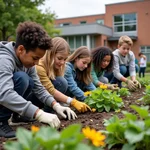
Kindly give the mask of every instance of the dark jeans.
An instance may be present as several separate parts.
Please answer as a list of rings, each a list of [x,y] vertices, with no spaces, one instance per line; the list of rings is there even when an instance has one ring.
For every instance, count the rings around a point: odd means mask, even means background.
[[[67,92],[68,85],[67,80],[63,77],[59,76],[54,79],[56,80],[51,80],[51,81],[55,88],[56,89],[62,93],[65,94],[66,90]],[[44,111],[46,112],[53,113],[53,112],[52,108],[46,105],[44,107]]]
[[[86,86],[88,86],[86,84],[76,79],[75,80],[77,84],[77,88],[78,87],[84,92],[88,91],[87,90]],[[86,97],[83,99],[81,99],[81,98],[77,96],[76,97],[74,96],[76,95],[71,94],[73,93],[69,91],[71,90],[67,89],[66,93],[64,94],[70,97],[75,97],[75,98],[80,101],[84,102],[84,100]]]
[[[28,99],[30,96],[32,89],[34,85],[34,83],[31,77],[30,77],[24,72],[21,71],[19,72],[14,73],[13,78],[12,77],[14,84],[14,90],[21,96],[26,99]],[[0,122],[3,121],[7,121],[11,116],[11,115],[13,112],[7,108],[1,105],[0,106]],[[10,100],[11,102],[11,99]]]
[[[121,89],[122,85],[122,81],[121,81],[114,77],[113,73],[111,72],[112,73],[108,73],[106,72],[104,76],[108,78],[108,79],[111,84],[118,84],[118,85]],[[125,77],[129,77],[129,67],[124,65],[120,65],[120,73]],[[138,69],[135,65],[136,73],[138,70],[136,69]]]
[[[140,79],[141,77],[141,72],[144,78],[145,77],[145,73],[146,67],[140,67],[139,74]]]

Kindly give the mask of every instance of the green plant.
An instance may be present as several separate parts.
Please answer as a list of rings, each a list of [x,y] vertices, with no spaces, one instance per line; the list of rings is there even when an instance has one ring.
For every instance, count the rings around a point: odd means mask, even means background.
[[[99,133],[93,129],[95,134],[98,134],[98,138],[97,138],[93,136],[95,138],[88,138],[86,142],[85,139],[85,137],[83,133],[81,133],[81,125],[77,124],[74,124],[61,131],[61,133],[54,129],[48,126],[39,128],[34,126],[32,127],[32,131],[27,130],[22,128],[19,128],[17,131],[17,141],[12,141],[6,142],[5,146],[4,144],[5,150],[80,150],[84,149],[89,150],[103,150],[100,143],[97,144],[97,142],[101,142],[104,143],[105,136],[100,133]],[[88,137],[88,134],[85,128],[84,131],[85,132]],[[103,138],[100,140],[101,136]]]
[[[144,107],[139,107],[135,105],[132,105],[131,108],[137,113],[135,114],[124,111],[123,112],[126,118],[120,119],[116,116],[111,117],[109,120],[104,120],[104,124],[106,127],[106,131],[104,131],[107,136],[106,141],[107,144],[109,149],[116,145],[122,145],[122,150],[149,150],[150,144],[150,115],[148,111],[149,107],[148,106]]]
[[[122,97],[123,96],[129,96],[130,94],[129,89],[125,88],[121,88],[121,90],[120,88],[117,94]]]
[[[85,103],[89,105],[91,108],[95,108],[98,112],[101,112],[105,110],[107,112],[109,112],[111,110],[115,110],[115,111],[119,109],[119,108],[123,106],[123,103],[122,98],[119,97],[116,93],[116,92],[111,93],[113,92],[110,90],[105,89],[105,90],[98,88],[95,90],[91,91],[90,97],[89,95],[85,100]]]
[[[144,104],[148,105],[146,104],[150,104],[150,85],[146,86],[146,89],[143,97],[137,101],[143,101],[144,103]]]
[[[149,80],[145,78],[138,78],[138,80],[143,87],[144,85],[144,87],[149,85],[150,84],[150,80]]]

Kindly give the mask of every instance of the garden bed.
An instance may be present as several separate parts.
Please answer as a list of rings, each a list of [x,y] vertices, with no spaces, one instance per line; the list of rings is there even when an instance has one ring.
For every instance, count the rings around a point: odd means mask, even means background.
[[[117,112],[112,111],[108,112],[104,112],[100,113],[96,112],[92,113],[93,112],[87,112],[83,114],[78,114],[80,113],[76,112],[78,116],[79,117],[75,120],[70,120],[72,121],[66,120],[61,120],[61,124],[60,131],[66,127],[72,124],[78,123],[82,124],[83,127],[88,126],[97,130],[104,130],[105,128],[103,124],[103,120],[106,119],[108,119],[114,115],[118,115],[120,119],[121,117],[122,119],[123,115],[121,112]],[[125,107],[124,107],[120,110],[124,110],[129,112],[133,112],[133,110],[129,107],[131,104],[135,104],[140,106],[141,104],[142,103],[136,101],[141,98],[143,96],[143,92],[145,88],[141,88],[141,89],[135,92],[132,92],[130,96],[122,98],[124,102]],[[25,128],[30,130],[31,126],[32,125],[38,126],[39,127],[43,125],[43,124],[36,122],[32,123],[34,124],[23,125],[21,127]],[[13,126],[13,129],[17,130],[18,126]],[[112,150],[118,150],[121,148],[116,148]],[[2,144],[1,145],[0,149],[2,150]],[[2,140],[5,141],[5,139]],[[0,142],[2,143],[2,141]]]

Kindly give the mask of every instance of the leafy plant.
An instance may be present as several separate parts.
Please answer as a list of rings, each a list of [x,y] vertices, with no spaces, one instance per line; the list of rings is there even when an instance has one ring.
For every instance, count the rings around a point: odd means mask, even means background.
[[[85,103],[89,105],[91,108],[95,108],[98,112],[101,112],[105,110],[107,112],[109,112],[111,110],[115,110],[115,111],[119,109],[119,108],[123,106],[123,103],[122,98],[119,97],[116,93],[117,92],[113,92],[113,94],[111,90],[106,90],[105,88],[105,90],[98,88],[95,90],[91,91],[91,95],[89,96],[85,99]]]
[[[144,95],[140,100],[141,100],[145,103],[143,104],[150,104],[150,85],[146,86],[146,89]]]
[[[86,142],[84,142],[86,136],[88,136],[90,132],[87,133],[86,129],[84,129],[84,132],[87,134],[81,133],[81,125],[77,124],[73,124],[75,125],[72,125],[63,130],[61,133],[54,129],[48,126],[49,127],[42,127],[40,128],[32,126],[32,131],[27,130],[22,128],[18,128],[17,133],[17,141],[12,141],[6,142],[6,144],[4,146],[6,150],[80,150],[84,149],[89,150],[103,150],[102,145],[103,144],[97,144],[97,142],[101,142],[104,143],[105,136],[100,133],[99,133],[93,129],[95,134],[99,136],[98,137],[88,138]],[[102,140],[99,139],[102,138]]]
[[[143,78],[138,78],[138,80],[143,87],[144,85],[144,87],[149,85],[150,81],[150,80]]]
[[[122,97],[123,96],[129,96],[130,94],[129,89],[125,88],[121,88],[120,90],[119,88],[118,95]]]
[[[123,113],[125,116],[125,118],[121,119],[119,119],[116,115],[112,117],[108,120],[104,120],[104,124],[106,127],[106,131],[104,131],[107,136],[106,141],[107,144],[109,149],[116,145],[122,145],[122,150],[149,150],[150,144],[150,115],[148,111],[149,107],[148,106],[144,107],[139,107],[135,105],[131,105],[131,107],[137,114],[130,113],[125,111],[123,111]]]

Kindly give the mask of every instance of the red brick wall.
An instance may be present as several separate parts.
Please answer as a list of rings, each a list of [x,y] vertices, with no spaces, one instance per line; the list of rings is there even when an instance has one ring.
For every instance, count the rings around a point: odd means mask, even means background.
[[[66,18],[62,19],[64,18],[55,20],[55,25],[58,25],[62,23],[73,23],[71,24],[76,25],[80,24],[80,21],[87,21],[87,23],[95,23],[97,19],[104,19],[105,14],[99,14],[99,15],[85,16],[80,17]]]

